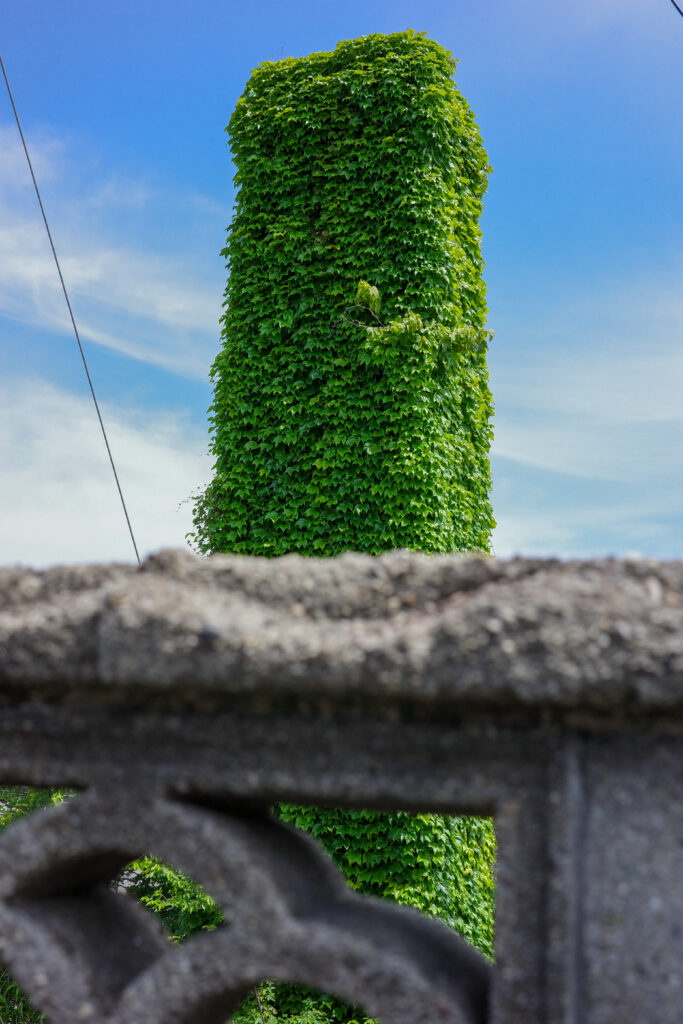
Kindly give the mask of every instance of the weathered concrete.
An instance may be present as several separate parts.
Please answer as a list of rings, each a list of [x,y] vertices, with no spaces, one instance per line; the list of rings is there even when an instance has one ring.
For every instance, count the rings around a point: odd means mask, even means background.
[[[0,684],[29,693],[65,696],[65,689],[93,687],[92,700],[128,703],[132,687],[138,700],[161,691],[181,693],[184,704],[201,705],[210,694],[227,705],[240,695],[257,694],[260,700],[361,698],[366,703],[406,700],[413,704],[605,711],[616,716],[683,712],[683,564],[609,561],[570,563],[392,553],[375,558],[351,553],[336,559],[214,557],[202,560],[182,551],[167,551],[147,560],[140,571],[120,566],[90,566],[37,573],[13,569],[0,574]]]
[[[350,554],[335,560],[196,558],[182,552],[162,552],[141,567],[95,566],[38,573],[19,569],[0,571],[0,781],[81,787],[89,792],[68,806],[13,826],[0,841],[0,955],[53,1022],[218,1022],[259,977],[290,977],[337,992],[390,1022],[491,1020],[492,1024],[678,1024],[683,993],[683,757],[683,564],[636,561],[569,563],[393,553],[377,558]],[[266,817],[265,807],[276,799],[350,806],[495,814],[498,834],[497,962],[488,996],[485,967],[442,927],[348,894],[322,854]],[[225,908],[232,927],[170,951],[154,922],[103,885],[122,864],[149,849],[198,877]]]

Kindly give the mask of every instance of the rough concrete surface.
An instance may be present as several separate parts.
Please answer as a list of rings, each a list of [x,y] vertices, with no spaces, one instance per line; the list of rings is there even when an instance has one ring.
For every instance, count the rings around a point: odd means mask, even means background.
[[[54,1024],[221,1024],[249,987],[264,978],[293,979],[340,995],[392,1024],[681,1024],[683,999],[683,562],[613,561],[572,562],[392,553],[377,558],[349,553],[336,559],[197,557],[167,550],[142,564],[0,571],[0,782],[68,786],[85,792],[67,805],[13,825],[0,837],[0,958]],[[443,927],[408,911],[364,900],[349,892],[316,845],[268,818],[266,807],[276,800],[346,807],[493,814],[497,833],[496,964],[492,972]],[[148,914],[107,885],[123,864],[150,851],[199,880],[224,909],[227,927],[174,949]]]
[[[111,701],[133,686],[137,697],[175,689],[191,704],[209,693],[229,698],[256,693],[261,697],[403,699],[420,703],[474,703],[484,706],[532,705],[541,708],[585,708],[614,713],[683,711],[683,564],[634,561],[569,562],[392,553],[375,558],[355,553],[319,560],[292,555],[270,560],[218,555],[206,560],[173,549],[148,558],[142,567],[94,566],[38,572],[18,569],[0,571],[0,688],[65,695],[69,688],[91,686]]]

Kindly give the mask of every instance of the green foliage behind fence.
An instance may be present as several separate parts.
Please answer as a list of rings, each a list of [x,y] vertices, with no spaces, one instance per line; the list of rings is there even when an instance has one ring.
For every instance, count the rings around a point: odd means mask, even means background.
[[[260,65],[252,74],[228,127],[236,173],[236,206],[225,249],[229,270],[223,321],[223,346],[213,365],[214,399],[210,412],[215,477],[196,504],[194,542],[200,550],[276,556],[291,551],[328,557],[349,549],[376,553],[401,546],[425,551],[488,550],[493,519],[489,498],[490,395],[486,367],[485,297],[478,225],[489,167],[473,116],[452,80],[455,63],[449,53],[422,34],[407,32],[341,42],[333,52]],[[492,956],[494,839],[491,822],[479,819],[282,807],[281,815],[317,835],[358,889],[412,904],[449,922],[487,955]]]
[[[495,857],[495,843],[490,821],[484,818],[446,817],[441,815],[330,810],[285,805],[280,808],[281,817],[317,837],[342,869],[351,885],[362,892],[416,907],[431,916],[438,916],[490,958],[493,954],[493,931],[492,910],[494,894],[493,866]]]

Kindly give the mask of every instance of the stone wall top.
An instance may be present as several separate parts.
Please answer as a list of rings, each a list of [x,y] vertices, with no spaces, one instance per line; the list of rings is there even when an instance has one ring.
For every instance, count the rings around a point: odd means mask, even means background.
[[[359,700],[385,712],[405,707],[496,712],[536,709],[557,714],[585,711],[602,715],[680,717],[683,713],[683,563],[606,559],[580,562],[392,552],[378,557],[349,553],[334,559],[311,559],[293,555],[272,559],[220,555],[204,560],[182,550],[166,550],[147,559],[140,568],[117,564],[62,567],[41,571],[18,568],[0,569],[0,699],[9,704],[29,699],[110,704],[167,700],[187,706],[227,706],[241,700],[344,703]]]

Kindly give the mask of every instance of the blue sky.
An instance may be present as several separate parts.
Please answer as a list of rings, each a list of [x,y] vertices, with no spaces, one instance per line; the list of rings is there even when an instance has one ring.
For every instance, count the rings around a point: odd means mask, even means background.
[[[209,367],[217,349],[225,270],[220,255],[233,202],[232,170],[223,129],[253,67],[260,61],[330,49],[342,38],[408,29],[424,30],[459,58],[457,82],[475,111],[493,168],[482,226],[493,343],[489,362],[496,409],[493,456],[496,554],[683,556],[683,20],[668,0],[424,0],[420,3],[196,0],[72,0],[7,2],[0,17],[0,49],[11,81],[142,553],[182,544],[191,519],[189,496],[210,478],[206,418]],[[133,554],[7,97],[0,97],[0,564],[132,560]]]

